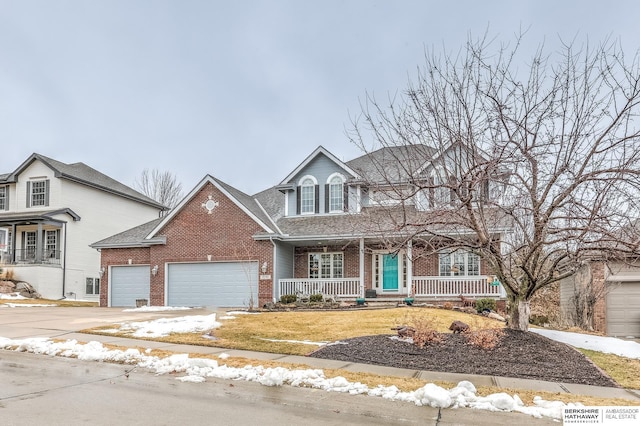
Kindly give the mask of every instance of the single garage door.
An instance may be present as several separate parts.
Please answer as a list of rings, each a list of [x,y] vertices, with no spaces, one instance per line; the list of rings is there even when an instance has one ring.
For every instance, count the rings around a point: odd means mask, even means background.
[[[607,295],[607,334],[611,336],[617,336],[624,337],[629,336],[640,337],[640,282],[624,282],[617,285],[613,285],[611,290]]]
[[[150,299],[150,269],[148,265],[142,266],[137,265],[135,266],[115,266],[111,267],[110,276],[111,306],[116,307],[136,307],[136,299]]]
[[[203,306],[236,307],[248,306],[251,296],[257,304],[258,276],[258,262],[209,262],[205,263],[177,263],[168,265],[167,306]]]

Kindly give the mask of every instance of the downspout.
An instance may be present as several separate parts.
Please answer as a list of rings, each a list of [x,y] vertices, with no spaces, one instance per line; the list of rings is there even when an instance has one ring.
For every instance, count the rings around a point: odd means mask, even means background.
[[[273,237],[270,236],[269,239],[273,246],[272,265],[272,297],[273,303],[276,303],[277,299],[275,295],[276,290],[279,290],[276,284],[277,284],[276,264],[277,252],[277,248],[275,242],[273,241]]]
[[[62,269],[62,299],[66,299],[65,293],[66,287],[66,261],[67,239],[67,224],[66,220],[63,224],[64,236],[63,250]]]

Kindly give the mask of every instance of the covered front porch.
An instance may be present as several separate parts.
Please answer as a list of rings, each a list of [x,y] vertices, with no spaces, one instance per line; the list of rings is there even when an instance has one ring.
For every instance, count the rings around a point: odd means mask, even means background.
[[[304,296],[315,294],[321,294],[326,298],[344,299],[349,298],[377,298],[412,297],[429,300],[443,300],[456,299],[461,295],[468,298],[505,298],[506,294],[501,284],[494,284],[492,276],[462,277],[419,276],[412,277],[411,290],[405,293],[395,292],[385,292],[379,293],[373,289],[365,289],[361,284],[360,277],[336,279],[280,279],[278,283],[278,296],[293,294]]]
[[[280,253],[285,252],[294,259],[287,265],[275,265],[279,271],[276,275],[274,290],[276,300],[285,295],[296,295],[303,298],[315,294],[338,300],[356,298],[398,300],[411,297],[423,301],[461,300],[460,296],[473,299],[486,298],[502,299],[506,297],[504,289],[477,255],[460,251],[444,251],[425,254],[423,250],[415,249],[411,241],[399,250],[391,251],[377,240],[361,238],[356,240],[301,241],[287,245],[280,243]]]

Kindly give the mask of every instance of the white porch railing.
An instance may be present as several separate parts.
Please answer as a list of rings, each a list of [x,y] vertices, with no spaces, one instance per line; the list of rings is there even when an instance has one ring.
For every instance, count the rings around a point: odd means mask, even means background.
[[[322,294],[326,296],[345,297],[360,297],[360,282],[359,278],[339,278],[335,279],[279,279],[279,296],[290,294],[301,294],[305,295]]]
[[[507,297],[502,285],[493,285],[489,283],[486,276],[454,276],[450,277],[436,276],[418,276],[413,278],[413,296],[442,297],[456,297],[461,294],[468,297]]]

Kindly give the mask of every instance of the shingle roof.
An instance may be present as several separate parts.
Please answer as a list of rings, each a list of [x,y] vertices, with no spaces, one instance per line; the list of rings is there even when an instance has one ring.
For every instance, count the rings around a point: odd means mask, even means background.
[[[367,182],[376,182],[381,184],[390,183],[405,182],[416,175],[422,168],[432,160],[437,151],[436,149],[425,145],[418,144],[414,145],[385,147],[346,162],[346,164],[360,174],[361,178]]]
[[[149,205],[162,209],[166,209],[166,207],[152,199],[81,162],[68,164],[58,161],[40,154],[34,153],[13,172],[9,174],[0,175],[0,181],[13,182],[18,174],[34,161],[38,160],[44,163],[54,171],[56,177],[69,180],[101,190],[122,196]]]
[[[90,245],[91,248],[124,247],[137,247],[163,243],[163,238],[160,238],[152,240],[145,240],[145,238],[160,222],[163,218],[158,218],[143,224],[101,240]]]

